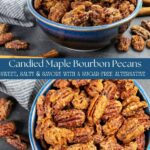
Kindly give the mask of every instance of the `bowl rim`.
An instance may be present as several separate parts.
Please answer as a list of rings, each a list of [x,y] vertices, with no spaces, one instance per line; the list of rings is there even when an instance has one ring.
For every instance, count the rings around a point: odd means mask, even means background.
[[[34,150],[39,150],[36,144],[36,141],[34,135],[34,126],[33,126],[35,114],[36,112],[36,104],[39,96],[45,93],[46,89],[47,91],[49,87],[54,83],[55,79],[50,79],[52,80],[48,80],[39,91],[34,100],[32,104],[32,106],[30,110],[29,117],[28,126],[28,130],[29,136],[31,147]],[[138,81],[134,80],[133,80],[135,85],[137,86],[140,92],[144,99],[148,104],[148,109],[150,112],[150,99],[149,97],[143,88]],[[148,133],[149,140],[148,145],[146,149],[149,150],[150,150],[150,130]]]
[[[27,0],[28,7],[33,16],[37,19],[43,23],[45,23],[47,25],[57,28],[66,30],[75,31],[85,32],[86,31],[94,31],[108,29],[118,26],[130,21],[131,20],[137,15],[142,6],[142,0],[137,0],[137,4],[135,10],[127,17],[111,24],[103,25],[89,27],[85,27],[73,26],[66,25],[52,21],[46,18],[41,15],[34,9],[33,4],[32,5],[33,0]]]

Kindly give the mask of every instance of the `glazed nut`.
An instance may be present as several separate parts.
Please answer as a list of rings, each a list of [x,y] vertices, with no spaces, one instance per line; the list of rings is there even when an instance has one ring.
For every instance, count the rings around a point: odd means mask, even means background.
[[[150,32],[150,20],[144,20],[141,22],[141,26],[146,29]]]
[[[0,121],[5,120],[6,120],[10,113],[12,108],[12,102],[9,100],[2,98],[0,98]]]
[[[108,103],[108,98],[107,100],[106,96],[101,95],[103,96],[96,95],[98,96],[96,96],[92,99],[88,109],[87,116],[88,120],[91,124],[96,123],[100,120],[104,113],[105,109],[106,108]]]
[[[131,32],[142,37],[142,38],[146,40],[150,38],[150,32],[146,29],[140,26],[136,25],[135,25],[131,27]]]
[[[64,128],[78,127],[82,126],[83,122],[84,124],[85,118],[85,113],[83,111],[74,109],[70,109],[72,110],[67,110],[59,111],[55,116],[54,114],[54,119],[57,123],[58,127],[66,127]]]
[[[143,51],[145,46],[145,42],[143,38],[141,36],[135,35],[133,36],[132,37],[132,43],[131,41],[132,46],[134,49],[135,50],[139,52]]]
[[[12,40],[14,36],[12,33],[2,33],[4,34],[0,34],[0,45],[3,45],[8,42]]]
[[[16,127],[14,123],[15,122],[4,122],[6,123],[1,123],[0,126],[0,137],[4,137],[14,135],[12,134],[16,131]]]
[[[27,49],[29,45],[26,41],[16,40],[9,42],[5,44],[5,48],[9,49],[13,49],[18,50]]]
[[[6,139],[7,143],[11,145],[18,150],[27,150],[28,146],[27,147],[28,139],[27,138],[20,135],[11,135],[13,136],[8,136]]]
[[[149,48],[150,50],[150,39],[146,41],[146,45],[148,49]]]
[[[8,30],[8,25],[6,24],[0,24],[0,34],[6,33]]]
[[[80,88],[81,87],[89,84],[91,80],[90,79],[88,80],[71,80],[72,85],[77,88]]]
[[[40,8],[42,4],[42,0],[34,0],[34,7],[35,9],[39,9]]]
[[[145,143],[146,145],[145,140],[145,134],[144,133],[142,134],[136,138],[137,148],[139,150],[144,150],[145,148]]]
[[[69,87],[70,86],[70,82],[68,80],[64,80],[61,79],[57,80],[56,80],[53,86],[60,89],[62,88]]]

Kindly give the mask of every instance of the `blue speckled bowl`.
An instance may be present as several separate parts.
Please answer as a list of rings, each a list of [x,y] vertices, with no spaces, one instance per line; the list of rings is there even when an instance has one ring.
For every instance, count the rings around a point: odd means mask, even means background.
[[[93,50],[100,49],[110,44],[114,38],[116,38],[118,35],[119,28],[123,25],[128,23],[137,15],[139,11],[142,6],[142,0],[137,0],[137,6],[135,10],[131,15],[126,18],[111,24],[98,26],[86,27],[78,27],[65,25],[58,23],[52,21],[47,19],[42,16],[34,9],[33,4],[33,0],[28,0],[28,7],[31,12],[40,26],[50,37],[52,39],[56,42],[64,46],[75,49],[85,50]]]
[[[32,149],[33,150],[42,150],[42,149],[38,140],[36,140],[34,134],[35,136],[34,129],[35,131],[36,121],[36,103],[38,99],[38,98],[40,95],[44,95],[51,89],[52,85],[53,84],[55,80],[49,80],[41,89],[37,95],[32,105],[29,117],[28,128],[29,136]],[[135,85],[139,88],[139,94],[148,104],[148,109],[144,110],[149,114],[150,114],[150,99],[147,95],[144,90],[141,86],[137,81],[134,81]],[[150,131],[147,131],[146,134],[146,141],[147,147],[146,145],[146,150],[150,150]]]

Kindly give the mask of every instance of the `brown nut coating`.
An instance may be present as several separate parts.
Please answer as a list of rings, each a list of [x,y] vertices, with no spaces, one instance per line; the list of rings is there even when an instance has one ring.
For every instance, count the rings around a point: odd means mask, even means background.
[[[2,33],[4,34],[0,34],[0,45],[3,45],[8,42],[12,40],[14,36],[12,33]]]
[[[81,87],[89,84],[91,80],[89,79],[85,80],[71,80],[72,85],[77,88],[80,88]]]
[[[6,138],[6,142],[11,145],[18,150],[27,150],[28,147],[27,144],[28,143],[27,140],[28,142],[27,138],[19,135],[11,135],[13,136],[9,136]]]
[[[70,109],[72,110],[67,110],[59,111],[55,116],[54,114],[54,119],[57,123],[59,128],[60,127],[70,128],[73,127],[78,127],[82,126],[83,122],[84,124],[85,118],[85,113],[83,111],[74,109]]]
[[[122,124],[123,124],[124,120],[123,116],[119,115],[117,116],[113,117],[115,118],[110,118],[103,127],[103,130],[104,134],[108,136],[113,135],[118,131]]]
[[[146,29],[150,32],[150,20],[142,20],[141,25],[142,27]]]
[[[103,87],[102,80],[92,80],[88,86],[86,87],[85,88],[85,89],[89,96],[90,95],[92,97],[93,97],[98,94],[100,94],[103,89]]]
[[[92,2],[88,1],[76,1],[71,3],[71,8],[74,9],[80,5],[84,5],[86,8],[87,9],[89,10],[92,5]]]
[[[27,49],[29,45],[26,41],[16,40],[9,42],[5,44],[5,48],[18,50]]]
[[[102,96],[104,95],[100,96],[98,95],[94,97],[91,101],[90,105],[88,109],[87,116],[89,122],[93,124],[94,123],[96,123],[100,120],[104,113],[105,109],[106,108],[108,103],[108,98],[107,100],[106,96]]]
[[[135,25],[131,27],[131,32],[142,37],[142,38],[146,40],[150,38],[150,32],[144,28],[140,26],[136,25]]]
[[[117,134],[117,138],[124,143],[128,143],[135,139],[143,133],[144,133],[144,126],[141,124],[140,123],[138,120],[139,119],[134,118],[130,118],[126,120],[119,130]]]
[[[61,79],[57,80],[56,80],[53,86],[57,88],[61,88],[59,89],[63,88],[68,87],[70,86],[70,82],[68,80],[64,80]]]
[[[0,98],[0,121],[5,120],[6,120],[10,113],[12,108],[12,102],[9,100],[2,98]]]
[[[148,49],[149,48],[150,50],[150,39],[146,41],[146,45]]]
[[[145,134],[144,133],[142,134],[138,137],[136,139],[137,146],[137,150],[144,150],[145,148],[145,143],[146,145],[145,140]]]
[[[63,128],[52,127],[52,128],[47,129],[44,133],[44,138],[47,143],[53,145],[51,146],[62,145],[67,145],[67,143],[73,140],[74,134],[71,130]]]
[[[113,101],[109,101],[107,106],[102,117],[102,120],[106,121],[107,120],[110,118],[113,118],[114,116],[118,116],[122,110],[122,105],[120,101],[112,100]]]
[[[6,24],[1,24],[0,22],[0,34],[6,33],[8,30],[8,25]]]
[[[13,135],[16,130],[16,126],[15,126],[14,122],[4,122],[6,123],[1,123],[0,126],[0,137],[4,137]]]

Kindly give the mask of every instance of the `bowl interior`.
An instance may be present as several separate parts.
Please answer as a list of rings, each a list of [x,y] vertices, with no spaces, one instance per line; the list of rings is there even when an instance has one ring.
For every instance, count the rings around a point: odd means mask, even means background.
[[[36,140],[34,134],[35,136],[34,132],[35,134],[34,129],[35,131],[37,117],[36,116],[36,103],[38,99],[38,98],[40,95],[44,95],[51,89],[53,84],[55,80],[48,80],[47,82],[41,89],[37,95],[33,103],[30,111],[28,127],[29,136],[32,149],[35,150],[42,150],[42,149],[38,140]],[[141,99],[145,100],[148,104],[148,108],[145,110],[147,114],[149,114],[150,116],[150,99],[142,87],[138,82],[134,80],[135,85],[139,88],[139,91],[138,96],[142,98]],[[150,131],[147,131],[145,135],[146,135],[146,149],[149,150],[150,150]]]

